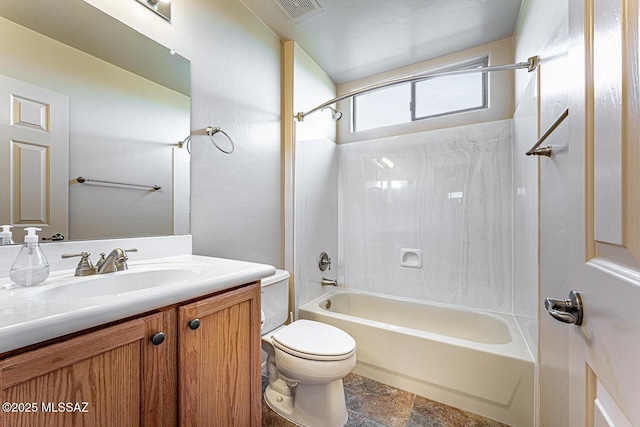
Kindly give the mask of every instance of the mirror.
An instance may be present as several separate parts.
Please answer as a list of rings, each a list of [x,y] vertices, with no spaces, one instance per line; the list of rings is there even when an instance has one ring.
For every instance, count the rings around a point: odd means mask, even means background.
[[[190,133],[190,62],[82,0],[1,0],[0,5],[0,75],[8,77],[9,84],[27,84],[68,97],[68,154],[56,158],[48,148],[33,157],[21,148],[22,136],[5,135],[0,126],[0,169],[8,169],[3,176],[0,170],[0,197],[7,196],[9,200],[0,200],[0,224],[14,224],[14,242],[22,242],[24,227],[33,225],[44,228],[41,238],[63,233],[65,240],[80,240],[185,234],[189,233],[189,154],[180,144]],[[29,116],[44,127],[56,128],[55,117],[32,106],[39,104],[28,96],[12,100],[11,121],[18,113]],[[39,166],[37,179],[21,176],[30,162]],[[48,176],[63,175],[63,186],[49,183]],[[53,219],[56,215],[66,217],[56,226]],[[35,128],[34,122],[28,120],[27,127]],[[85,177],[85,183],[78,182],[77,177]]]

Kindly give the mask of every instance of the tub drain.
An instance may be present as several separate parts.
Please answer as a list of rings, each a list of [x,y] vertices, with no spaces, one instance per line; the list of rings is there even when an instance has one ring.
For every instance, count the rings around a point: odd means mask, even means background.
[[[331,300],[327,300],[325,304],[325,307],[328,311],[331,307]]]

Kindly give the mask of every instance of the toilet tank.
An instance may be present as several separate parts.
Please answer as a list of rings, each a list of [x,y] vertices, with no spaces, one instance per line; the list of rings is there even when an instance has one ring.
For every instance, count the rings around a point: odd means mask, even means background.
[[[269,332],[284,324],[287,320],[289,315],[288,304],[288,297],[289,289],[288,280],[290,276],[289,272],[282,270],[276,270],[275,274],[261,280],[261,288],[262,292],[261,299],[261,307],[264,318],[262,326],[262,335]]]

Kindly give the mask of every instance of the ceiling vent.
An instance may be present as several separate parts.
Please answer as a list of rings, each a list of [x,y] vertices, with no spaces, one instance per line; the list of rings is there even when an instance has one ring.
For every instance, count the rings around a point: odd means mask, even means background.
[[[321,8],[315,0],[274,0],[276,4],[291,21],[297,21],[311,16],[321,12]]]

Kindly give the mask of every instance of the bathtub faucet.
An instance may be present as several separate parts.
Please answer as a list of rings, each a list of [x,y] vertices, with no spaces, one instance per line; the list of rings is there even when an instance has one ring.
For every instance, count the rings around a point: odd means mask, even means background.
[[[333,279],[328,279],[323,277],[321,281],[321,285],[324,286],[333,286],[337,287],[338,285],[337,280]]]
[[[327,268],[331,271],[331,259],[325,251],[320,254],[320,258],[318,264],[320,270],[324,272]]]

